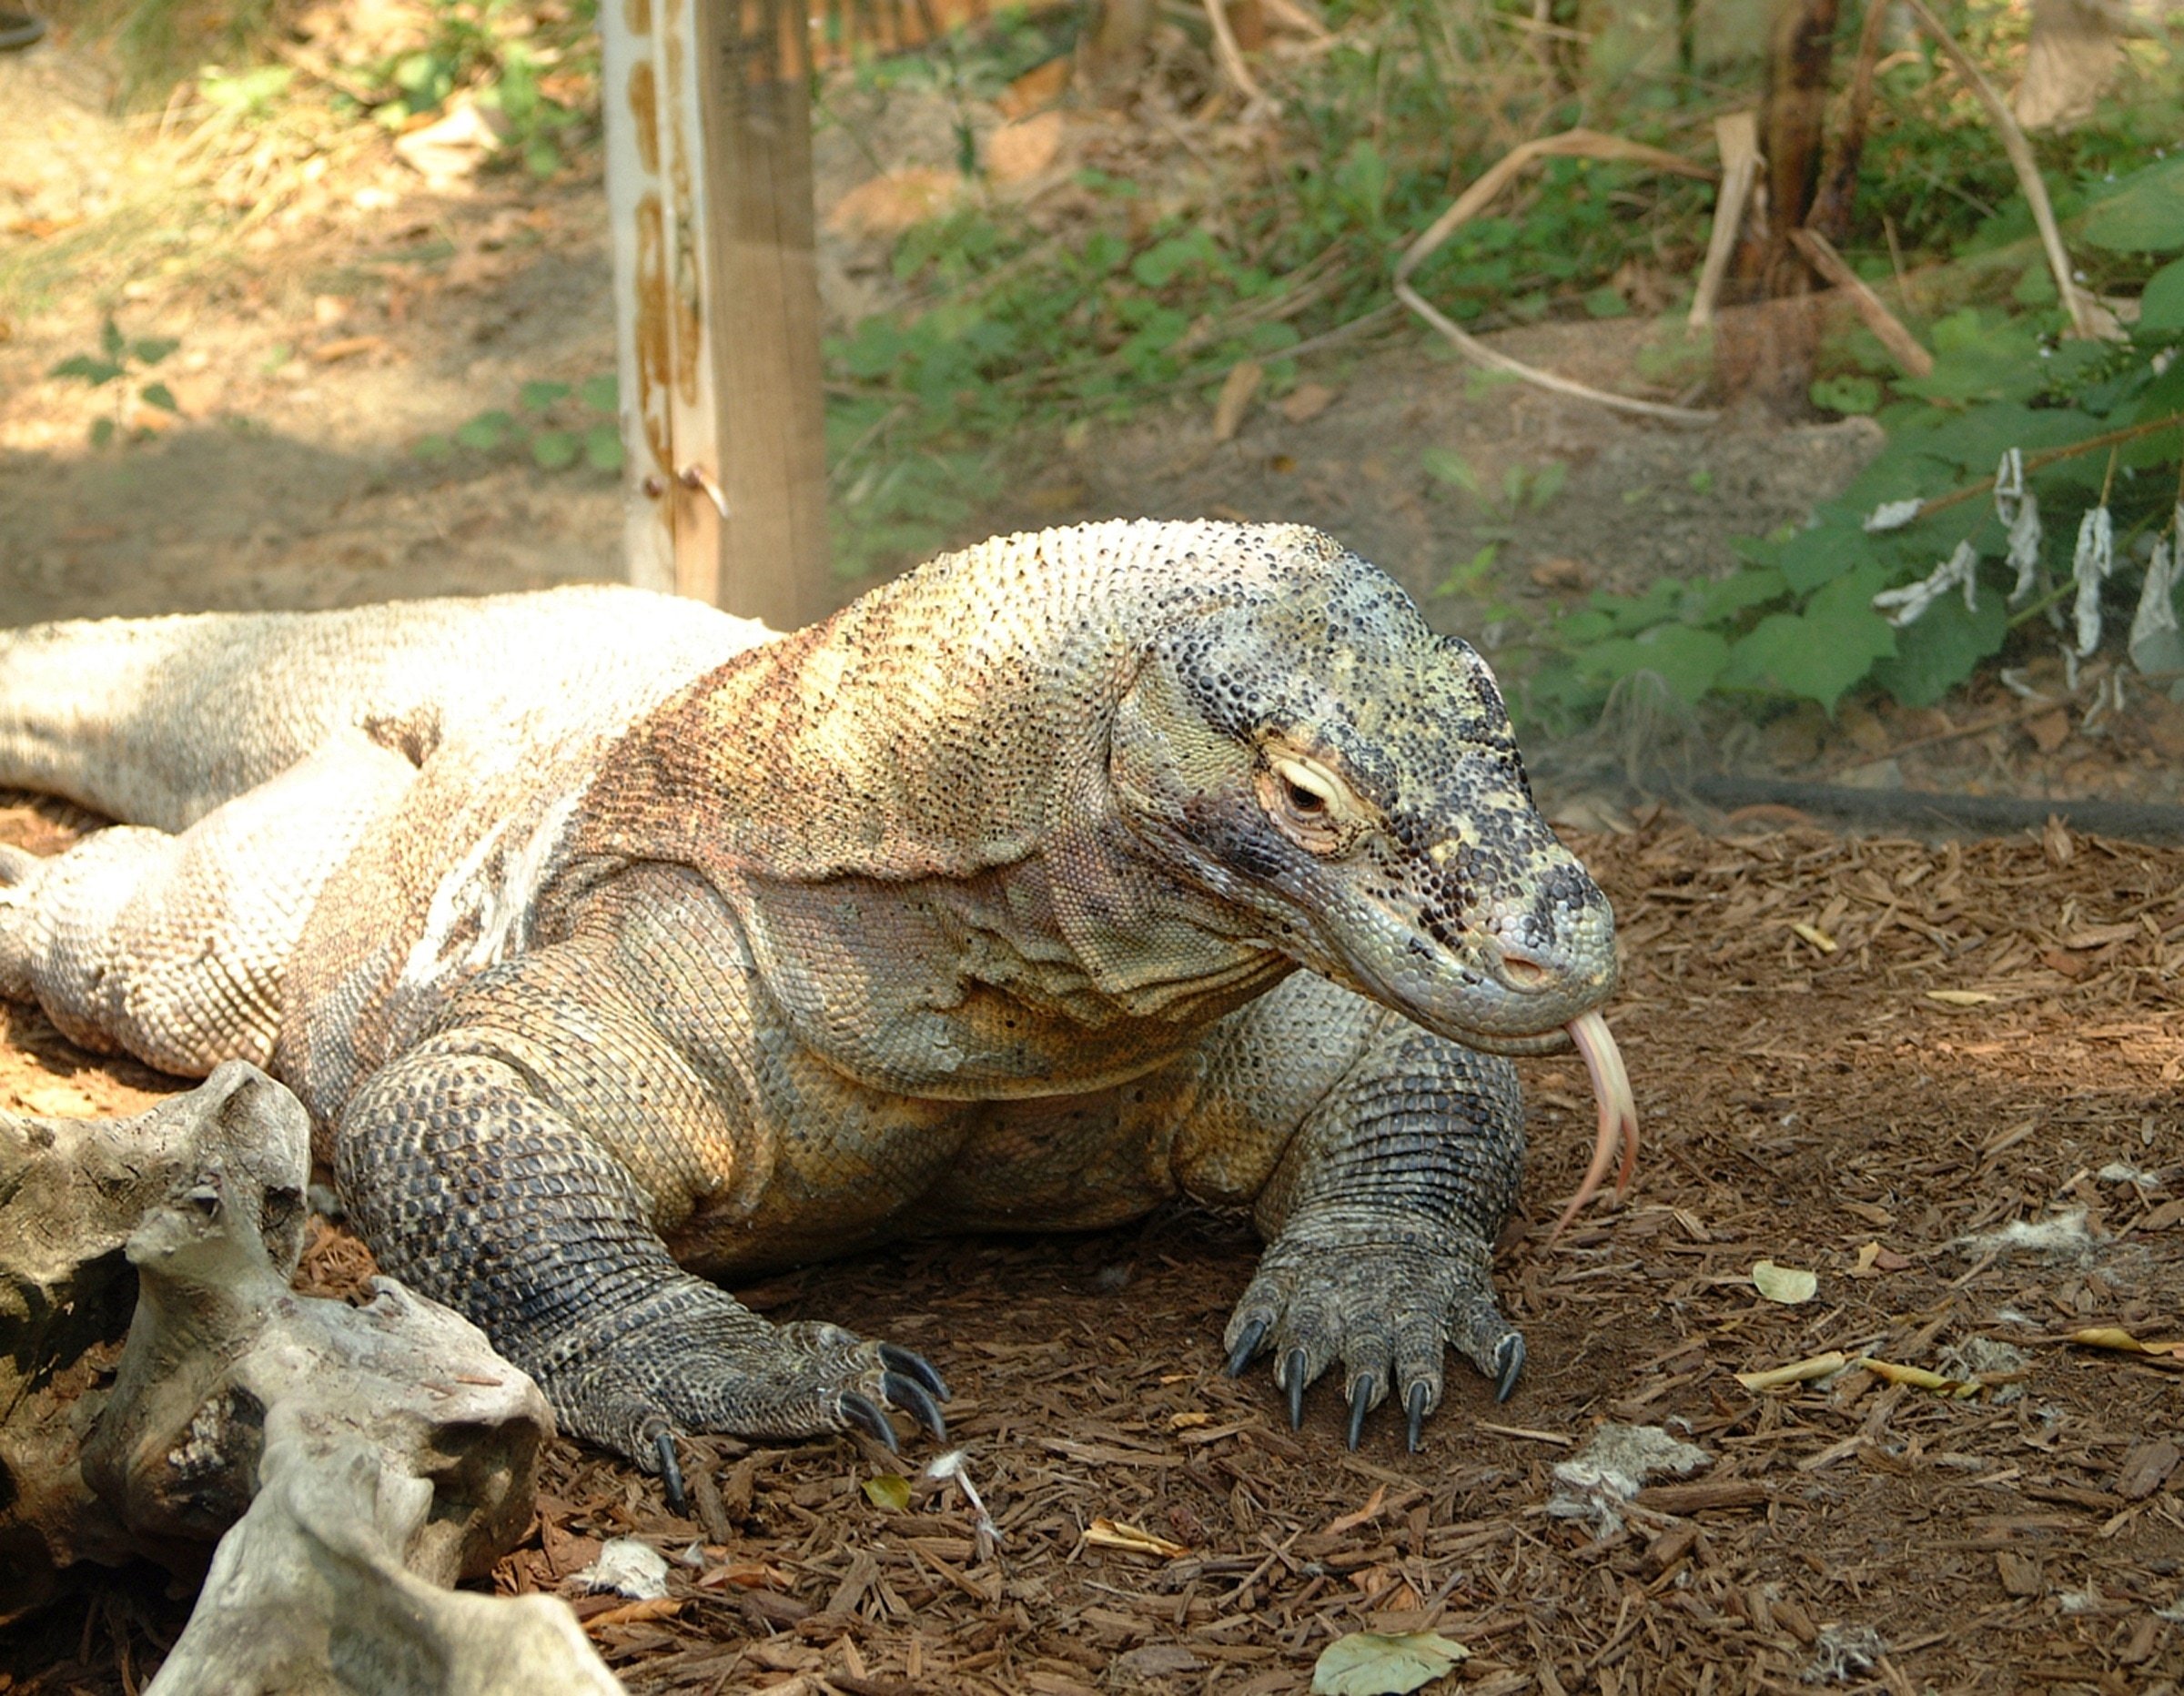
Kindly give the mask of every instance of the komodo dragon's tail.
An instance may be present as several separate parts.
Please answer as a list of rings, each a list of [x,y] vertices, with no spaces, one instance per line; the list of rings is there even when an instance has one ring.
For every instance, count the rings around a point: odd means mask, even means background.
[[[0,783],[65,796],[117,820],[174,831],[288,769],[338,731],[379,721],[399,726],[424,720],[445,732],[570,695],[603,696],[647,669],[684,678],[769,632],[693,602],[596,584],[523,595],[419,601],[315,613],[219,613],[59,622],[0,632]]]

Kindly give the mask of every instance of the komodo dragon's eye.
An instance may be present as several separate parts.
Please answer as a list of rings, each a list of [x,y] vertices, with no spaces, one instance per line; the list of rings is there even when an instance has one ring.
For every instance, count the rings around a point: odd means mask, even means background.
[[[1317,855],[1335,855],[1347,850],[1370,821],[1369,812],[1340,777],[1320,762],[1298,752],[1274,744],[1267,746],[1256,786],[1260,804],[1277,826],[1300,846]]]

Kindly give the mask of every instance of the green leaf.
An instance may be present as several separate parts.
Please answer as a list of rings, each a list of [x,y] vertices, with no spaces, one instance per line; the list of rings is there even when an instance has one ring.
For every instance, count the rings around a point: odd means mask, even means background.
[[[1752,566],[1738,570],[1726,578],[1694,583],[1684,597],[1682,615],[1687,622],[1701,625],[1716,624],[1785,594],[1787,587],[1780,571],[1770,567]]]
[[[2163,267],[2148,280],[2140,298],[2140,313],[2138,328],[2140,332],[2184,330],[2184,258]]]
[[[1876,560],[1873,540],[1863,531],[1856,520],[1837,516],[1798,532],[1781,547],[1776,562],[1787,587],[1795,593],[1808,593],[1861,564]]]
[[[435,433],[423,436],[412,444],[411,451],[414,457],[428,463],[436,463],[449,459],[454,451],[454,444],[449,436]]]
[[[551,177],[561,168],[563,158],[560,149],[551,139],[544,136],[534,136],[525,145],[522,156],[525,167],[531,176],[541,180]]]
[[[53,377],[75,377],[82,379],[93,387],[98,387],[122,375],[124,367],[89,355],[77,355],[63,361],[53,368],[49,375]]]
[[[1619,290],[1611,286],[1602,286],[1587,292],[1582,297],[1581,303],[1589,317],[1598,319],[1611,318],[1627,315],[1631,309],[1628,302]]]
[[[112,318],[108,318],[104,322],[101,333],[101,348],[109,359],[118,362],[124,358],[126,351],[126,339]]]
[[[583,452],[583,444],[574,433],[558,430],[545,430],[538,433],[531,439],[530,449],[532,459],[541,469],[551,471],[560,471],[574,464]]]
[[[2164,253],[2184,249],[2184,155],[2135,172],[2112,194],[2094,206],[2084,217],[2079,232],[2085,242],[2111,251]]]
[[[620,473],[625,461],[625,451],[618,426],[613,424],[597,424],[587,429],[583,436],[584,457],[592,469],[609,474]]]
[[[1491,570],[1502,544],[1498,541],[1489,541],[1480,548],[1470,560],[1452,568],[1432,591],[1436,596],[1448,596],[1465,592],[1476,587]]]
[[[519,406],[526,411],[545,412],[555,403],[572,392],[571,386],[566,383],[542,380],[533,380],[523,383],[519,394]]]
[[[1534,511],[1542,510],[1559,494],[1567,481],[1568,466],[1561,461],[1551,461],[1538,469],[1532,478],[1526,494],[1526,504]]]
[[[1485,499],[1484,487],[1477,473],[1466,459],[1451,449],[1438,446],[1429,446],[1421,451],[1421,463],[1425,471],[1435,480],[1460,489],[1476,499]]]
[[[454,433],[454,439],[460,446],[479,451],[490,451],[499,448],[507,440],[514,427],[513,418],[506,410],[494,409],[480,414],[463,424]]]
[[[1971,675],[1980,661],[1998,652],[2008,631],[2009,615],[2004,598],[1991,584],[1987,585],[1976,611],[1967,611],[1958,597],[1951,596],[1933,605],[1919,620],[1896,631],[1896,653],[1876,663],[1872,679],[1905,706],[1931,706]]]
[[[874,1506],[890,1511],[901,1512],[907,1509],[911,1497],[911,1485],[906,1478],[894,1474],[882,1474],[865,1480],[862,1487],[864,1494]]]
[[[612,414],[619,410],[619,389],[617,377],[611,373],[586,378],[578,387],[577,392],[581,404],[594,411]]]
[[[102,418],[94,421],[89,428],[88,438],[93,448],[104,448],[111,442],[116,433],[116,423],[111,418]]]
[[[1579,668],[1587,677],[1608,683],[1643,671],[1659,675],[1672,693],[1686,703],[1694,703],[1711,688],[1726,665],[1731,651],[1728,640],[1717,632],[1678,623],[1659,624],[1633,637],[1618,637],[1601,642],[1578,656]]]
[[[163,383],[155,382],[145,386],[139,392],[139,399],[146,404],[171,413],[178,413],[178,406],[170,389]]]
[[[133,345],[133,352],[137,361],[144,366],[153,366],[161,362],[178,348],[178,340],[171,338],[147,338],[137,339]]]
[[[1334,1640],[1316,1661],[1310,1689],[1314,1696],[1405,1696],[1444,1676],[1470,1655],[1465,1646],[1431,1631],[1393,1635],[1360,1631]]]
[[[1869,561],[1823,587],[1802,612],[1770,614],[1734,646],[1719,681],[1724,685],[1814,700],[1830,710],[1843,692],[1865,678],[1876,661],[1896,652],[1896,631],[1870,607],[1871,596],[1888,585],[1890,572],[1886,563]]]
[[[1847,415],[1868,415],[1877,409],[1882,397],[1881,385],[1871,378],[1852,375],[1816,379],[1810,386],[1809,397],[1815,407]]]

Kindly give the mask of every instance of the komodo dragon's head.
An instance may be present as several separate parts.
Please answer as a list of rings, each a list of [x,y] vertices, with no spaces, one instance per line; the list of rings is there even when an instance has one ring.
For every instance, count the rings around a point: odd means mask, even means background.
[[[1432,631],[1397,583],[1315,530],[1265,526],[1243,532],[1270,568],[1265,576],[1186,609],[1153,636],[1114,720],[1108,776],[1121,817],[1170,873],[1257,916],[1269,944],[1308,967],[1451,1038],[1490,1052],[1525,1053],[1559,1045],[1565,1030],[1585,1057],[1602,1104],[1601,1140],[1585,1195],[1597,1186],[1616,1139],[1623,1141],[1627,1182],[1637,1131],[1621,1062],[1598,1011],[1617,982],[1610,903],[1535,809],[1502,698],[1487,665],[1467,642]]]

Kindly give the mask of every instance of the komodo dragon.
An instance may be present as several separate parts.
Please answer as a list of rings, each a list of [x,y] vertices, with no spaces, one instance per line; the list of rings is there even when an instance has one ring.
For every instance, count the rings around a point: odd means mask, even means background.
[[[1308,1384],[1340,1359],[1353,1446],[1367,1411],[1395,1393],[1415,1449],[1451,1343],[1508,1393],[1524,1354],[1489,1284],[1490,1252],[1519,1186],[1523,1132],[1512,1055],[1578,1044],[1602,1104],[1589,1196],[1622,1142],[1626,1181],[1638,1131],[1620,1060],[1598,1011],[1616,979],[1609,904],[1535,812],[1496,684],[1469,645],[1431,631],[1398,585],[1319,531],[1295,527],[1131,522],[999,539],[929,562],[819,625],[784,637],[693,603],[609,586],[308,614],[220,614],[45,625],[0,637],[0,777],[126,820],[46,861],[7,849],[0,883],[0,994],[36,1001],[77,1044],[195,1075],[230,1057],[267,1064],[308,1106],[346,1207],[383,1267],[468,1315],[544,1388],[567,1429],[678,1479],[675,1432],[803,1436],[857,1424],[892,1445],[891,1403],[941,1434],[943,1381],[918,1356],[821,1322],[769,1325],[709,1281],[916,1234],[1110,1226],[1178,1194],[1250,1209],[1269,1245],[1226,1331],[1231,1372],[1269,1348],[1295,1418]]]

